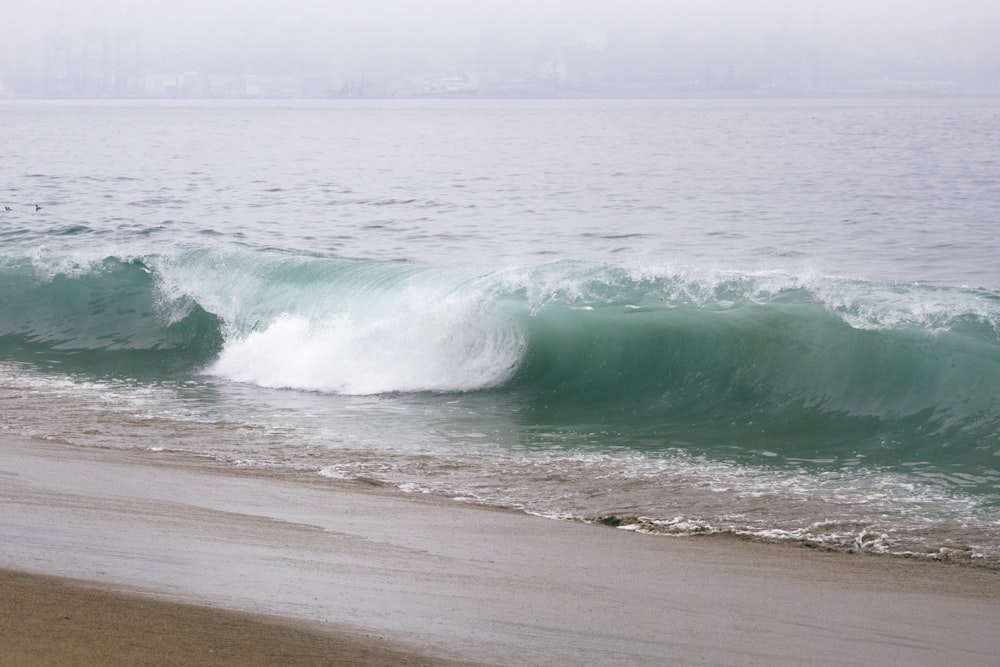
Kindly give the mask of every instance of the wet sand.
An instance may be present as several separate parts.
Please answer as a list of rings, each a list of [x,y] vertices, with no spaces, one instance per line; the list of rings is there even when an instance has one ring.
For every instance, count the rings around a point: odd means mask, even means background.
[[[374,667],[446,666],[459,664],[429,658],[393,644],[381,637],[263,616],[163,601],[89,582],[0,570],[0,639],[3,645],[0,664],[15,666],[75,666],[204,665],[243,667],[270,665],[351,665]]]
[[[0,598],[7,613],[0,617],[0,636],[15,656],[58,655],[66,651],[102,651],[48,664],[318,664],[444,664],[448,661],[519,665],[801,664],[996,665],[1000,649],[1000,572],[955,564],[836,553],[715,538],[670,539],[468,506],[455,502],[318,479],[310,484],[257,471],[232,471],[206,460],[142,451],[112,451],[0,436],[0,568],[11,570],[0,579]],[[243,653],[228,663],[205,648],[239,646]],[[22,575],[34,573],[85,580],[85,585]]]

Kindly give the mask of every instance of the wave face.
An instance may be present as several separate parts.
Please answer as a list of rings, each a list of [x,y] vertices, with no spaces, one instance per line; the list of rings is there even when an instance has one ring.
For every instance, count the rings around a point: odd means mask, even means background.
[[[7,357],[37,363],[60,363],[83,371],[134,374],[155,374],[184,369],[210,361],[222,347],[222,322],[217,316],[207,312],[188,296],[172,300],[163,299],[152,272],[142,261],[110,257],[81,265],[71,262],[58,266],[45,265],[27,260],[7,260],[0,264],[0,310],[5,314],[0,326],[0,353]]]
[[[953,455],[963,462],[996,465],[997,446],[994,439],[1000,425],[1000,349],[994,325],[971,313],[958,313],[930,329],[927,322],[901,321],[858,328],[807,287],[796,287],[766,295],[741,292],[709,301],[646,305],[603,303],[583,312],[567,306],[549,307],[535,317],[526,354],[514,382],[530,396],[537,412],[590,418],[593,422],[628,423],[639,433],[664,434],[688,442],[727,440],[732,446],[774,452],[788,457],[849,459],[863,456],[873,462],[936,460]]]
[[[494,272],[265,252],[208,250],[42,267],[38,260],[7,261],[0,269],[0,353],[18,360],[56,359],[91,372],[153,373],[200,372],[259,386],[356,395],[419,392],[457,393],[499,396],[517,406],[514,418],[529,425],[590,426],[621,434],[626,447],[652,450],[680,445],[794,459],[975,470],[996,469],[1000,418],[1000,294],[991,291],[850,281],[806,275],[646,270],[566,262]]]

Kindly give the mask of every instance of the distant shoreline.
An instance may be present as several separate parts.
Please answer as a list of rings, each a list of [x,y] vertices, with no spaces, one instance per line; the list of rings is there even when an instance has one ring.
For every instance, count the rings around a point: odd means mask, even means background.
[[[0,101],[80,100],[85,101],[325,101],[367,101],[390,100],[395,101],[450,100],[465,102],[480,100],[740,100],[977,100],[991,100],[1000,98],[1000,90],[972,90],[957,92],[943,92],[935,90],[903,91],[878,91],[832,90],[799,92],[781,91],[677,91],[669,92],[629,89],[621,92],[587,90],[503,92],[480,92],[476,94],[337,95],[293,96],[153,96],[17,95],[12,94],[0,95]]]

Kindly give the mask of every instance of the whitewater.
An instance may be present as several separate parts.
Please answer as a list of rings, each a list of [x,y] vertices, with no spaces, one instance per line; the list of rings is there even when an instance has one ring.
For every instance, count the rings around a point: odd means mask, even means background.
[[[328,483],[364,483],[671,536],[730,534],[843,549],[1000,565],[1000,210],[1000,163],[986,138],[1000,132],[1000,107],[995,100],[474,100],[360,101],[316,102],[0,102],[6,155],[0,170],[0,339],[0,401],[5,431],[79,445],[199,456]]]

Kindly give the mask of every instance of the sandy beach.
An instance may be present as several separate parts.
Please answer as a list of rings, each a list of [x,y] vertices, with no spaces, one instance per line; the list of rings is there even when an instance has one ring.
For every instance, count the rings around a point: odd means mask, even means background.
[[[4,644],[2,664],[19,666],[62,665],[124,666],[144,664],[167,665],[334,665],[389,666],[448,665],[457,663],[425,657],[374,635],[335,630],[331,627],[312,627],[304,623],[199,606],[174,603],[111,588],[104,584],[10,571],[0,571],[0,633]]]
[[[208,460],[144,451],[88,449],[3,435],[0,439],[0,569],[0,635],[6,647],[5,664],[446,664],[556,665],[771,664],[997,665],[1000,652],[1000,572],[950,563],[837,553],[716,538],[671,539],[542,518],[361,485],[286,478],[256,470],[230,470]]]

